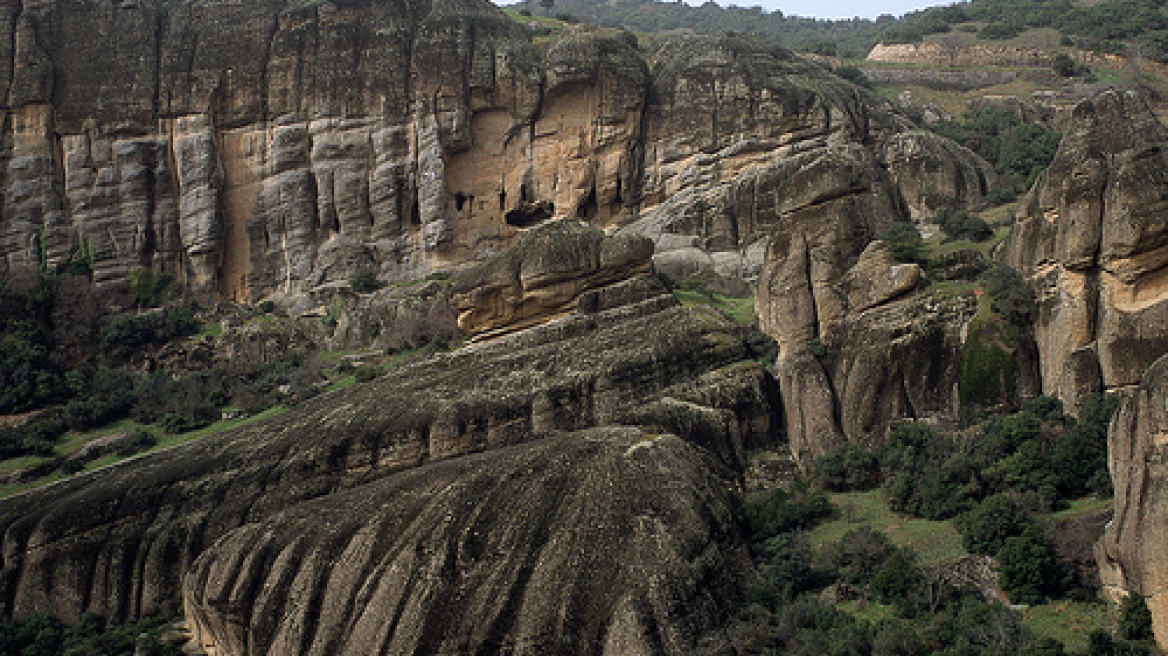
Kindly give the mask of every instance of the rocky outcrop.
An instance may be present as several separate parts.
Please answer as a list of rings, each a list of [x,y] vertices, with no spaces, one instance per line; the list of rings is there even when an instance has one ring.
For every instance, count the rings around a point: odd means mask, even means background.
[[[80,12],[52,2],[9,9],[10,47],[11,88],[1,109],[10,117],[11,147],[0,148],[0,165],[6,172],[0,221],[0,273],[16,278],[79,256],[91,265],[98,288],[117,288],[137,268],[150,267],[173,274],[186,290],[204,297],[252,301],[269,297],[291,307],[316,290],[367,269],[392,282],[463,268],[509,246],[523,230],[551,217],[573,217],[604,227],[626,226],[653,239],[661,256],[729,278],[755,279],[761,269],[767,218],[726,211],[740,177],[785,158],[822,147],[859,143],[881,154],[888,137],[912,126],[891,104],[762,39],[739,35],[671,39],[658,46],[652,72],[626,33],[582,27],[565,31],[540,52],[525,29],[482,0],[328,4],[276,0],[194,6],[167,0],[152,0],[129,7],[102,0]],[[896,175],[909,197],[927,183]],[[96,48],[88,33],[119,34]]]
[[[1119,406],[1113,418],[1108,438],[1109,467],[1114,489],[1114,513],[1103,537],[1096,545],[1096,556],[1104,594],[1117,601],[1127,594],[1138,594],[1144,597],[1152,615],[1152,622],[1157,641],[1162,646],[1168,644],[1168,571],[1164,566],[1168,541],[1168,516],[1161,510],[1168,491],[1168,469],[1165,465],[1165,450],[1168,440],[1168,357],[1160,357],[1143,375],[1139,385],[1119,392]]]
[[[996,189],[999,183],[997,175],[992,166],[968,149],[948,139],[927,131],[917,130],[896,134],[885,142],[882,157],[914,221],[919,223],[929,222],[938,209],[958,207],[981,210],[986,204],[986,197]]]
[[[508,448],[426,466],[313,501],[226,534],[197,559],[183,580],[183,593],[189,622],[197,638],[221,654],[410,654],[540,653],[625,655],[694,653],[694,640],[729,614],[746,558],[724,484],[702,450],[673,435],[654,435],[635,428],[608,428],[556,435],[520,448]]]
[[[573,219],[548,222],[525,234],[504,254],[472,269],[463,275],[454,289],[454,303],[461,313],[458,320],[459,327],[468,334],[480,337],[495,336],[545,322],[573,310],[585,292],[652,272],[652,244],[647,238],[631,235],[609,237]]]
[[[1161,217],[1165,209],[1164,189],[1168,188],[1168,130],[1152,114],[1143,100],[1134,92],[1109,90],[1077,105],[1054,161],[1027,195],[1001,254],[1006,262],[1026,274],[1037,288],[1040,310],[1035,327],[1044,393],[1060,396],[1073,409],[1093,393],[1137,384],[1153,361],[1168,350],[1168,286],[1168,228]]]
[[[922,277],[918,264],[898,265],[887,248],[875,238],[901,216],[891,184],[865,149],[853,147],[806,153],[757,174],[752,188],[740,187],[743,207],[771,208],[775,212],[757,302],[761,328],[779,342],[780,350],[776,366],[787,420],[787,435],[794,454],[805,463],[845,439],[860,441],[877,438],[892,418],[952,414],[962,321],[971,311],[951,300],[925,310],[920,299],[907,297]],[[917,357],[927,351],[932,357]]]
[[[739,337],[739,329],[715,313],[682,309],[653,276],[639,275],[585,291],[571,312],[543,325],[419,362],[363,385],[314,398],[276,417],[151,454],[0,501],[0,602],[6,615],[49,612],[70,620],[91,611],[118,621],[183,604],[191,630],[215,654],[472,653],[513,648],[584,654],[692,654],[692,642],[727,618],[748,564],[732,511],[745,446],[773,442],[782,428],[775,383]],[[583,245],[637,243],[578,234],[578,228],[552,223],[530,233],[535,240],[568,231],[558,253]]]

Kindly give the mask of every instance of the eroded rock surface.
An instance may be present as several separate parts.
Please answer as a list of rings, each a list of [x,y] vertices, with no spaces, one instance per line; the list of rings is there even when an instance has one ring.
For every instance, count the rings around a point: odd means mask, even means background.
[[[698,638],[727,618],[748,562],[732,511],[745,445],[772,442],[782,428],[775,383],[739,337],[739,329],[716,313],[685,309],[650,275],[638,275],[584,291],[572,312],[543,325],[411,365],[364,385],[316,398],[274,418],[151,454],[0,501],[3,559],[0,593],[4,613],[20,616],[46,611],[70,620],[91,611],[116,620],[154,613],[182,604],[199,641],[217,654],[474,653],[505,648],[585,654],[686,654]],[[547,235],[565,227],[552,223],[541,230]]]
[[[1022,203],[1020,215],[1004,246],[1004,260],[1027,275],[1038,288],[1040,311],[1035,327],[1044,392],[1062,397],[1069,407],[1077,407],[1092,393],[1136,384],[1153,361],[1168,350],[1168,225],[1162,218],[1168,207],[1168,132],[1136,93],[1111,89],[1076,106],[1055,159]]]
[[[454,302],[460,311],[459,326],[470,335],[489,336],[525,328],[543,322],[572,310],[585,292],[652,272],[653,245],[647,238],[632,235],[608,236],[573,219],[565,219],[544,224],[526,233],[504,254],[472,269],[462,276],[454,291]]]
[[[1103,537],[1095,547],[1104,594],[1117,601],[1129,593],[1143,595],[1151,612],[1156,641],[1162,646],[1168,644],[1168,557],[1168,515],[1163,512],[1164,501],[1168,496],[1168,467],[1165,463],[1168,438],[1168,357],[1160,357],[1144,374],[1139,385],[1119,392],[1120,405],[1113,418],[1108,437],[1109,466],[1114,488],[1114,513]]]
[[[931,132],[917,130],[897,134],[886,141],[882,156],[915,222],[929,222],[938,209],[960,207],[979,210],[986,205],[986,198],[999,184],[997,174],[987,162],[965,147]]]
[[[768,211],[733,209],[743,176],[809,150],[855,143],[883,155],[887,138],[912,126],[891,104],[762,39],[738,35],[669,39],[652,56],[652,71],[625,32],[584,28],[568,30],[539,52],[525,29],[482,0],[327,4],[266,0],[198,5],[156,0],[125,6],[104,0],[80,10],[60,2],[8,7],[0,20],[13,33],[0,59],[11,71],[5,111],[10,138],[0,150],[0,165],[6,172],[0,228],[0,273],[18,276],[80,256],[90,261],[98,287],[118,287],[136,267],[171,272],[186,290],[206,298],[300,300],[304,295],[367,268],[385,280],[409,280],[476,262],[508,247],[523,230],[552,217],[574,217],[602,227],[623,226],[653,239],[661,256],[730,278],[754,280],[761,269]],[[913,208],[929,205],[921,190],[946,182],[900,166],[893,178]],[[978,179],[963,155],[958,166],[970,182]],[[119,34],[96,46],[90,33]],[[946,143],[941,159],[960,149]]]

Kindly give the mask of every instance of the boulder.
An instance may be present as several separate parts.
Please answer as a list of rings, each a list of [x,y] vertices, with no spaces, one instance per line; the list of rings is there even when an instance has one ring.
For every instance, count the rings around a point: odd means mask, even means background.
[[[982,209],[986,204],[986,198],[999,184],[998,176],[991,165],[975,153],[951,140],[928,131],[915,130],[895,134],[884,143],[882,157],[914,221],[918,223],[931,222],[934,214],[940,209],[949,208]]]
[[[453,302],[460,312],[458,323],[461,329],[474,336],[495,336],[548,321],[573,309],[583,293],[649,273],[652,269],[652,243],[646,238],[633,235],[608,236],[571,218],[545,223],[527,232],[505,253],[468,271],[455,285]]]

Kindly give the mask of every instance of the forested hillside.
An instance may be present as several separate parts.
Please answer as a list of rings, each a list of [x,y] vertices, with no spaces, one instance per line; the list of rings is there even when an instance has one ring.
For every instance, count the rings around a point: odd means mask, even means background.
[[[921,10],[898,17],[886,15],[873,20],[857,18],[846,20],[825,20],[786,15],[780,10],[768,12],[759,6],[722,6],[711,1],[695,7],[679,2],[662,2],[655,0],[558,0],[549,7],[535,0],[527,0],[520,5],[533,14],[548,13],[570,16],[604,25],[648,32],[687,30],[702,34],[733,31],[763,34],[792,49],[850,58],[863,58],[876,42],[914,43],[931,34],[961,31],[989,40],[1011,39],[1029,28],[1054,28],[1062,35],[1065,45],[1113,53],[1137,55],[1168,62],[1168,21],[1164,0],[1110,0],[1096,4],[1069,0],[975,0]]]

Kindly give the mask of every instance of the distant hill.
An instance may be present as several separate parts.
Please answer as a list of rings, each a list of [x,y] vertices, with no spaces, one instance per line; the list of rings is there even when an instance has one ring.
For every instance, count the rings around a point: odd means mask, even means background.
[[[1119,54],[1136,55],[1159,61],[1168,61],[1168,14],[1164,13],[1167,0],[1113,0],[1089,3],[1072,0],[977,0],[921,10],[898,17],[888,15],[873,19],[826,20],[788,16],[779,11],[767,12],[760,7],[721,6],[711,1],[695,8],[680,1],[666,2],[655,0],[557,0],[549,10],[542,7],[537,0],[528,0],[516,6],[537,15],[544,13],[571,16],[605,26],[622,27],[642,32],[690,31],[701,34],[729,31],[762,34],[791,49],[847,58],[862,58],[877,42],[906,43],[919,41],[930,35],[958,31],[991,41],[1009,40],[1032,28],[1054,28],[1062,38],[1062,45]]]

